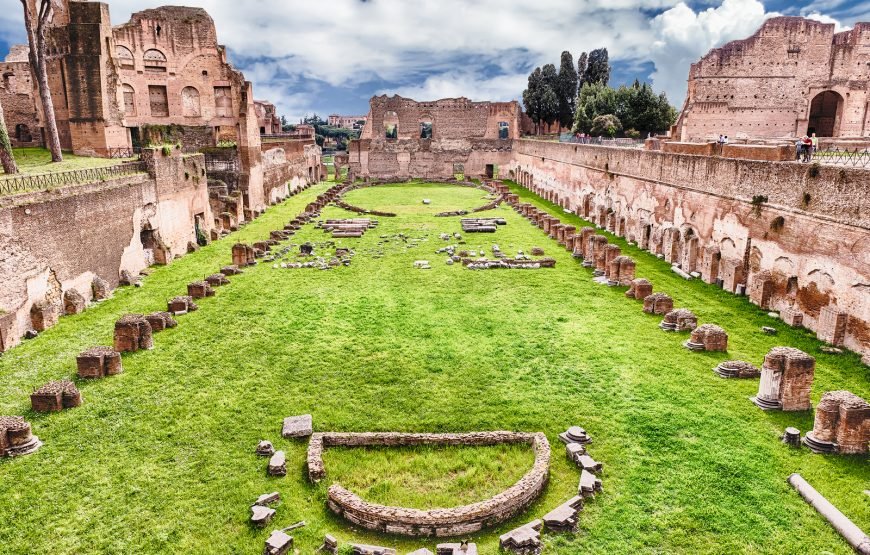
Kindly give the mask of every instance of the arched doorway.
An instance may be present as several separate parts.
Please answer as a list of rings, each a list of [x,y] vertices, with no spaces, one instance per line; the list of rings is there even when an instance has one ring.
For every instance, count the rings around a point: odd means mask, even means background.
[[[811,103],[807,134],[811,135],[815,133],[820,137],[834,137],[838,130],[839,118],[841,114],[843,99],[841,95],[833,91],[825,91],[815,96]]]

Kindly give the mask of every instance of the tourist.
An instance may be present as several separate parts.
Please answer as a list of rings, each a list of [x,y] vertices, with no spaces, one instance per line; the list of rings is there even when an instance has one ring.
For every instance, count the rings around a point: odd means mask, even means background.
[[[801,159],[802,140],[801,138],[797,138],[795,142],[795,161],[800,161]]]
[[[818,138],[815,132],[813,132],[811,138],[812,145],[811,150],[811,157],[814,156],[818,148]]]
[[[723,145],[724,143],[724,135],[720,134],[718,139],[717,142],[719,145]]]
[[[810,162],[810,155],[812,144],[812,140],[806,135],[804,135],[801,141],[801,146],[802,162]]]

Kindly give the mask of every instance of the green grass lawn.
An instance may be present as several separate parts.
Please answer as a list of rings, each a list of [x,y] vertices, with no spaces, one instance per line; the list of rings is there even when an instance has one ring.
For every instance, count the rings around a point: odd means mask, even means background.
[[[326,449],[327,478],[315,486],[306,481],[305,442],[280,438],[282,418],[311,412],[316,430],[428,432],[510,430],[546,433],[553,447],[550,483],[540,501],[512,521],[473,537],[485,554],[496,553],[498,535],[544,514],[576,493],[579,472],[568,463],[556,434],[577,423],[592,433],[591,455],[605,464],[604,493],[585,506],[578,535],[545,536],[546,554],[851,553],[849,547],[785,482],[796,470],[866,531],[870,526],[870,465],[865,457],[823,457],[783,446],[777,437],[789,424],[805,431],[812,426],[812,413],[764,413],[748,401],[759,381],[721,380],[710,370],[723,359],[745,359],[759,365],[770,347],[789,344],[817,356],[813,401],[829,390],[846,389],[870,398],[870,376],[855,354],[826,355],[810,332],[790,329],[743,299],[696,281],[684,282],[664,262],[613,239],[638,261],[638,272],[706,322],[721,324],[730,334],[729,353],[692,353],[680,346],[687,336],[667,333],[619,288],[599,286],[571,255],[506,206],[490,212],[509,221],[494,234],[466,236],[468,250],[489,250],[494,242],[509,254],[539,246],[559,262],[554,270],[474,271],[444,264],[439,233],[460,231],[459,218],[434,218],[434,212],[485,205],[485,193],[477,189],[419,184],[363,188],[346,195],[350,205],[398,212],[361,238],[336,241],[357,251],[351,266],[328,271],[275,269],[267,262],[247,270],[172,328],[157,335],[154,350],[124,356],[124,374],[96,382],[80,383],[84,405],[55,415],[29,413],[28,393],[46,381],[74,375],[76,353],[93,344],[111,344],[113,323],[121,314],[164,309],[166,300],[229,262],[232,243],[265,239],[329,186],[323,183],[293,197],[229,237],[154,271],[141,289],[127,288],[0,357],[0,414],[26,415],[45,444],[37,454],[0,463],[0,553],[261,553],[269,531],[304,519],[309,525],[293,533],[300,553],[313,553],[328,532],[344,540],[391,545],[404,553],[437,543],[376,535],[356,529],[326,509],[326,490],[334,480],[371,501],[423,508],[476,501],[510,485],[531,467],[532,453],[519,447],[386,449]],[[271,490],[283,495],[273,526],[259,531],[248,526],[249,504]],[[272,479],[253,450],[261,438],[288,452],[288,476]],[[327,236],[309,224],[291,242],[313,241],[328,256]],[[519,188],[522,197],[576,225],[581,221]],[[323,218],[356,216],[328,206]],[[432,262],[431,271],[411,268],[421,258]],[[764,325],[778,327],[778,337],[761,333]]]
[[[13,153],[21,174],[36,174],[57,172],[104,167],[116,165],[126,160],[78,156],[64,152],[63,161],[58,163],[52,163],[50,153],[47,149],[41,148],[28,147],[26,148],[13,148]],[[0,167],[0,175],[4,174]]]

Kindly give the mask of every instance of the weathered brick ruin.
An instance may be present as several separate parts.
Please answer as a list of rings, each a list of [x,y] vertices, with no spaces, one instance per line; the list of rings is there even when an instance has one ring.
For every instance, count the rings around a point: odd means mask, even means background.
[[[723,352],[727,351],[728,340],[728,336],[724,329],[714,324],[703,324],[692,331],[690,339],[685,342],[684,346],[689,349],[695,351],[704,351]]]
[[[777,17],[766,20],[755,34],[747,39],[733,41],[711,51],[690,68],[687,99],[672,136],[684,141],[716,139],[720,133],[730,138],[791,137],[815,133],[820,137],[870,137],[870,112],[866,107],[869,99],[866,83],[870,75],[870,53],[866,46],[870,41],[870,23],[858,23],[850,30],[837,33],[833,24],[797,17]]]
[[[10,50],[4,62],[0,64],[0,104],[3,108],[4,116],[12,147],[23,147],[42,146],[44,142],[41,130],[40,120],[37,109],[37,100],[38,96],[34,94],[34,87],[28,59],[28,47],[15,45]]]
[[[614,233],[677,266],[684,274],[700,273],[700,279],[734,293],[755,292],[750,299],[789,317],[785,320],[818,332],[822,339],[862,353],[870,353],[870,259],[862,246],[870,242],[870,197],[863,192],[870,186],[870,174],[867,170],[821,166],[812,171],[805,165],[674,154],[645,150],[602,147],[519,139],[514,141],[512,175],[518,183],[603,228],[611,227]],[[594,233],[582,228],[579,249],[575,240],[575,255],[582,255],[585,265],[596,267],[597,250],[604,247],[604,241],[590,245]]]
[[[72,382],[68,380],[59,380],[50,382],[42,386],[31,394],[31,404],[33,412],[57,412],[68,408],[72,408],[80,406],[82,401],[80,392]]]
[[[38,450],[42,444],[38,437],[33,436],[30,423],[25,421],[23,417],[0,416],[0,457],[9,457],[30,454]]]
[[[671,331],[682,332],[694,330],[698,324],[697,316],[691,311],[687,309],[677,309],[667,313],[660,324],[660,328],[666,331]]]
[[[116,322],[114,334],[114,349],[119,352],[135,352],[141,350],[149,350],[153,348],[153,331],[150,323],[144,316],[136,314],[130,314],[124,316]]]
[[[817,453],[835,453],[849,455],[868,453],[868,443],[870,443],[870,403],[848,391],[825,392],[816,408],[813,430],[807,433],[803,440],[804,444]]]
[[[479,432],[465,434],[346,433],[316,433],[311,436],[307,459],[309,479],[313,482],[319,482],[326,474],[322,456],[324,448],[332,446],[353,447],[376,446],[452,445],[481,446],[514,443],[528,444],[534,449],[535,459],[532,469],[514,485],[491,499],[465,506],[446,509],[423,510],[383,506],[369,503],[335,483],[328,489],[328,504],[330,509],[354,524],[367,529],[386,533],[410,536],[458,536],[470,534],[505,521],[528,507],[542,492],[548,481],[550,456],[550,447],[544,433]]]
[[[512,140],[518,137],[520,107],[516,101],[504,103],[474,102],[464,98],[419,102],[399,96],[371,98],[368,118],[359,140],[352,141],[349,147],[349,171],[356,177],[369,178],[402,179],[413,177],[445,180],[460,175],[492,177],[499,167],[508,165],[511,158]]]
[[[812,409],[810,396],[815,370],[815,358],[797,349],[789,347],[774,347],[765,357],[761,372],[758,394],[752,400],[755,404],[764,410],[803,411]]]
[[[79,354],[76,360],[77,364],[77,374],[79,378],[101,378],[107,376],[120,374],[123,370],[120,353],[108,347],[99,346],[91,348]]]

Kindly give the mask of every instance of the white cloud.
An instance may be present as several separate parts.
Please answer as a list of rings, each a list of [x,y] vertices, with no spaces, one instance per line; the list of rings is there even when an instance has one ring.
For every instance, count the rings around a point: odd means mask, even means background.
[[[696,12],[682,2],[654,18],[651,23],[654,39],[651,45],[649,57],[655,64],[656,68],[652,75],[653,84],[657,88],[666,91],[671,102],[680,107],[685,98],[686,86],[690,64],[697,61],[712,48],[720,46],[731,40],[742,39],[752,35],[766,19],[780,14],[765,11],[763,4],[757,0],[724,0],[720,6]]]

